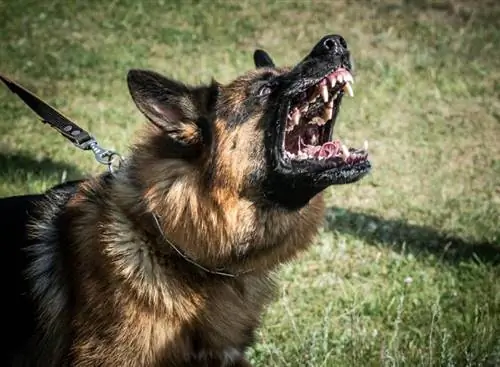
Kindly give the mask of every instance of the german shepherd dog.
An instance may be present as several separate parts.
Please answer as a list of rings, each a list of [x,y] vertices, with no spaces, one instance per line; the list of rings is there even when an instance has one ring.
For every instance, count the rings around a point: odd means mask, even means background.
[[[132,99],[149,122],[130,150],[130,154],[119,171],[57,186],[40,195],[3,198],[0,203],[4,258],[2,300],[4,321],[3,366],[250,366],[244,352],[251,344],[263,310],[272,299],[274,285],[270,275],[278,265],[291,260],[313,242],[324,215],[323,191],[329,186],[356,182],[371,170],[366,150],[346,147],[333,137],[334,126],[344,94],[352,95],[352,65],[346,41],[340,35],[329,35],[322,38],[304,59],[293,67],[276,67],[266,51],[256,50],[254,54],[255,69],[225,85],[212,81],[206,85],[188,86],[152,71],[132,69],[128,72],[127,81]]]

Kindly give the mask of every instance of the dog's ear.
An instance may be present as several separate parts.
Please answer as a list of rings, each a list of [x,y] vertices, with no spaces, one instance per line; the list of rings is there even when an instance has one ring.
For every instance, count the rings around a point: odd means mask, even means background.
[[[256,49],[254,53],[254,61],[255,65],[257,68],[264,67],[275,67],[275,65],[271,57],[268,53],[263,50],[259,49]]]
[[[153,71],[145,70],[133,69],[128,72],[127,78],[128,88],[133,100],[138,108],[151,122],[165,131],[172,138],[176,140],[185,140],[186,130],[190,130],[193,134],[193,128],[200,129],[200,120],[207,116],[211,108],[215,103],[216,86],[192,88]],[[200,136],[203,132],[197,131],[196,135]]]

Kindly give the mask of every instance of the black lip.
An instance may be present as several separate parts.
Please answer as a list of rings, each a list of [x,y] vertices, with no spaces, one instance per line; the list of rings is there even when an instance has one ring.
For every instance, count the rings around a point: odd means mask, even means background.
[[[317,84],[328,75],[332,73],[341,68],[343,68],[350,72],[353,76],[355,75],[350,65],[342,64],[327,64],[320,73],[316,73],[316,75],[312,76],[305,77],[293,82],[289,83],[286,87],[286,89],[283,94],[284,98],[291,99],[295,97],[299,94],[307,90],[311,87]],[[293,73],[295,69],[290,72]],[[342,86],[340,84],[338,88]]]

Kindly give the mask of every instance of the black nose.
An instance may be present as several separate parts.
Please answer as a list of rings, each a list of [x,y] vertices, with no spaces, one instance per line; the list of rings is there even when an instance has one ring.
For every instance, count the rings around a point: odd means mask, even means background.
[[[322,47],[327,51],[337,53],[341,53],[347,49],[347,44],[345,40],[342,36],[338,35],[335,35],[331,36],[326,36],[322,41]]]
[[[313,57],[314,56],[329,54],[341,55],[347,53],[347,43],[343,37],[339,35],[327,35],[320,40],[313,49],[311,53]]]

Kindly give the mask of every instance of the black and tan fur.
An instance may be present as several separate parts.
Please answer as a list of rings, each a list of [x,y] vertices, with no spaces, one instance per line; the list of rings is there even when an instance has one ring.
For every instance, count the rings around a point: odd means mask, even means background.
[[[274,287],[270,274],[278,265],[290,260],[310,245],[322,221],[324,206],[321,191],[335,181],[308,188],[304,181],[289,186],[273,167],[269,141],[280,102],[262,96],[262,86],[272,80],[294,81],[296,69],[276,68],[266,53],[258,51],[255,61],[258,68],[226,85],[216,83],[195,87],[186,86],[150,71],[133,70],[127,75],[130,93],[138,108],[150,121],[134,144],[124,166],[115,174],[107,174],[53,189],[43,195],[5,199],[0,204],[7,235],[8,256],[17,259],[8,270],[17,279],[7,286],[12,338],[5,347],[4,358],[8,365],[64,366],[249,366],[244,357],[245,349],[251,344],[264,307],[271,301]],[[24,224],[29,220],[30,237],[26,236]],[[234,276],[214,274],[215,269]],[[192,262],[211,270],[206,272]]]

